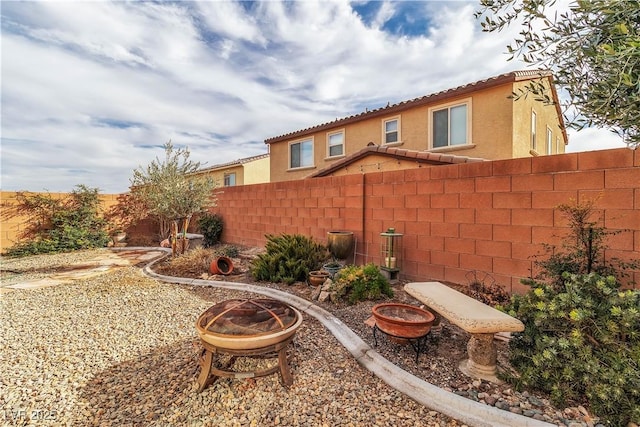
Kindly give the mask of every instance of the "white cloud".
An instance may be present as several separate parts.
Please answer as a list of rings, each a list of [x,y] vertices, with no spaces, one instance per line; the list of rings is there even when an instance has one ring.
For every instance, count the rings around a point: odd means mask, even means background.
[[[415,2],[407,26],[424,17],[424,32],[395,34],[383,29],[403,12],[401,2],[383,2],[368,24],[344,1],[260,2],[47,2],[3,2],[2,11],[2,189],[68,191],[81,182],[111,192],[126,191],[133,169],[162,154],[160,146],[170,139],[177,145],[190,147],[193,159],[212,165],[266,152],[264,139],[395,102],[421,96],[523,67],[506,61],[505,46],[515,33],[515,28],[499,34],[483,34],[473,16],[474,5],[466,2]],[[576,134],[568,148],[588,146],[590,139]]]
[[[611,131],[605,129],[591,128],[588,128],[578,131],[571,129],[567,131],[569,142],[566,148],[566,152],[576,152],[600,150],[625,147],[626,146],[619,135]]]

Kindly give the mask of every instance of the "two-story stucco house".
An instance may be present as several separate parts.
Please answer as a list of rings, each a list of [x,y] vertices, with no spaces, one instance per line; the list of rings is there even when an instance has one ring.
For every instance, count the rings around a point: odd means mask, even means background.
[[[416,158],[426,164],[443,164],[462,161],[484,159],[489,160],[564,153],[567,138],[561,113],[557,105],[557,95],[551,73],[544,71],[515,71],[484,80],[358,114],[265,140],[270,148],[272,182],[292,180],[337,173],[338,164],[342,173],[356,173],[412,167],[416,166]],[[514,100],[511,95],[526,87],[533,80],[539,80],[551,93],[556,105],[547,105],[529,96]],[[393,162],[365,159],[369,156],[386,157],[392,156],[397,159]],[[402,158],[409,158],[405,163],[398,162]]]
[[[198,170],[196,174],[209,176],[216,184],[216,188],[225,187],[270,182],[270,169],[269,154],[265,153],[260,155],[244,158],[221,164],[216,165]]]

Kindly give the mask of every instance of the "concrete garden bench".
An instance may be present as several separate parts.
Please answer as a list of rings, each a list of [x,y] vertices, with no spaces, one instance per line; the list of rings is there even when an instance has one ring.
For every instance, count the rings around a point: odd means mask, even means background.
[[[494,334],[498,332],[519,332],[524,330],[524,326],[521,321],[489,306],[439,282],[416,282],[406,284],[404,288],[406,292],[446,319],[471,335],[467,348],[469,358],[460,362],[460,369],[469,376],[497,382],[496,371],[497,349],[494,343]]]

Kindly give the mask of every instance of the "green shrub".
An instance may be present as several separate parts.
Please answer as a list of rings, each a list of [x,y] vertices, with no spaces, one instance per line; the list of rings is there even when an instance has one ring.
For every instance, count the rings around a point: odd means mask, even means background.
[[[549,246],[549,258],[534,262],[541,270],[535,278],[522,281],[532,288],[525,296],[515,295],[504,310],[524,323],[525,331],[514,335],[510,343],[510,363],[517,370],[517,375],[507,375],[506,379],[518,388],[527,387],[539,389],[549,393],[555,404],[562,404],[569,400],[587,400],[594,412],[607,425],[625,426],[631,421],[640,422],[640,292],[636,290],[621,291],[615,276],[625,277],[624,269],[638,268],[638,263],[605,258],[606,245],[605,238],[612,234],[589,219],[593,213],[593,201],[581,204],[561,205],[557,208],[568,219],[571,235],[564,239],[561,249]]]
[[[380,299],[384,296],[393,297],[393,292],[388,281],[375,264],[371,263],[364,266],[347,266],[338,272],[331,289],[336,291],[336,298],[341,299],[347,299],[349,303],[353,304],[359,301]]]
[[[7,256],[24,256],[44,253],[65,252],[106,246],[109,240],[107,229],[107,222],[100,214],[100,202],[98,189],[91,189],[83,185],[79,185],[66,197],[58,199],[48,194],[32,194],[25,192],[18,192],[16,196],[17,202],[12,208],[3,213],[3,218],[21,214],[28,216],[27,228],[20,234],[20,238],[25,240],[8,249]]]
[[[533,290],[522,296],[514,296],[510,305],[506,307],[508,313],[525,323],[524,333],[515,334],[510,343],[510,362],[520,375],[505,378],[520,388],[529,387],[549,392],[554,403],[561,404],[573,399],[580,400],[586,397],[594,413],[607,425],[625,426],[631,421],[640,422],[640,292],[636,290],[621,291],[614,277],[604,277],[594,273],[580,275],[565,273],[563,289],[558,291],[557,286],[530,281]]]
[[[198,227],[201,233],[204,237],[204,246],[208,248],[214,246],[220,242],[221,235],[223,231],[223,220],[221,215],[205,213],[198,218]]]
[[[266,252],[260,255],[252,262],[251,273],[255,279],[274,282],[283,282],[287,284],[291,284],[297,281],[305,281],[310,270],[317,270],[328,257],[328,253],[326,247],[303,235],[291,235],[284,234],[277,236],[267,234]]]

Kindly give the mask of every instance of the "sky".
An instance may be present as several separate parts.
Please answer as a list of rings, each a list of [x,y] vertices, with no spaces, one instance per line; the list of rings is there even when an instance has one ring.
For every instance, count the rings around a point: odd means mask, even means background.
[[[516,26],[501,33],[484,33],[473,15],[478,2],[452,1],[304,1],[245,2],[223,1],[149,1],[1,1],[1,146],[1,190],[69,192],[79,183],[106,193],[127,192],[134,170],[164,156],[163,144],[170,140],[177,147],[189,147],[192,159],[207,167],[268,152],[263,140],[357,113],[433,93],[527,67],[523,63],[507,60],[506,47],[519,30]],[[577,133],[570,130],[567,151],[575,152],[624,146],[616,135],[604,129],[588,129]]]

